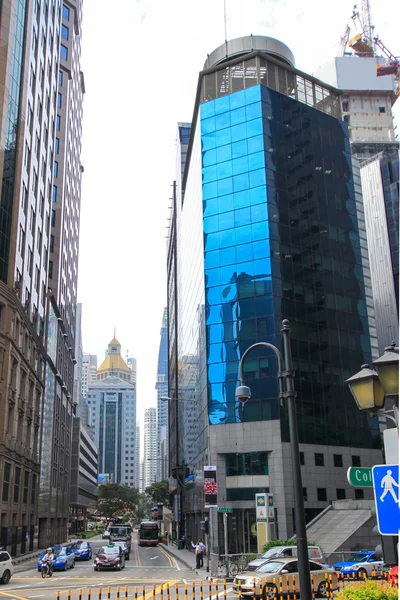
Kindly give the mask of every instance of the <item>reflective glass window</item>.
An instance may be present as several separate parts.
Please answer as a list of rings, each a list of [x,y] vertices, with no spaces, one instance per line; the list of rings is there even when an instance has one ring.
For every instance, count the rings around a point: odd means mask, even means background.
[[[234,214],[235,227],[239,227],[243,225],[247,225],[251,223],[251,217],[250,208],[242,208],[244,209],[236,210]]]
[[[239,124],[231,127],[231,140],[233,143],[238,141],[245,140],[247,136],[246,125],[244,122],[243,124]],[[246,150],[247,148],[247,143],[246,145]]]
[[[216,129],[222,129],[226,128],[230,126],[230,112],[227,112],[216,115],[216,118],[215,123]]]
[[[216,162],[222,163],[223,162],[231,159],[232,157],[232,146],[233,145],[230,144],[216,148]]]
[[[232,158],[237,158],[242,157],[247,155],[247,141],[245,140],[240,140],[242,141],[233,142],[231,148],[232,146]]]
[[[231,114],[231,123],[233,126],[238,124],[243,123],[246,121],[246,111],[245,107],[241,107],[231,111],[230,116]]]
[[[62,44],[60,46],[60,57],[64,60],[68,60],[68,48]]]

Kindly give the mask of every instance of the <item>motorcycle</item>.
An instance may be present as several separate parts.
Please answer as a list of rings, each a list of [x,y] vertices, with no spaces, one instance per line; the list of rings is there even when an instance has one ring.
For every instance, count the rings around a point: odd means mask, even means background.
[[[49,562],[41,562],[41,574],[42,578],[45,578],[47,576],[52,577],[53,573],[53,565],[48,563]]]

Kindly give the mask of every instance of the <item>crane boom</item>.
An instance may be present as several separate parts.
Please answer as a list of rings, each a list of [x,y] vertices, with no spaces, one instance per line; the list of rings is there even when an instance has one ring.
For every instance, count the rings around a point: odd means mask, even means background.
[[[344,54],[349,41],[350,33],[350,28],[348,24],[347,24],[344,32],[340,39],[340,44],[338,52],[338,56],[343,56]]]

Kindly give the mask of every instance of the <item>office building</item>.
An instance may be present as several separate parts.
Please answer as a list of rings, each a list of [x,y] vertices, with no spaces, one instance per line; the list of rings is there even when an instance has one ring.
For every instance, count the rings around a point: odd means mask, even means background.
[[[160,335],[160,342],[158,359],[157,380],[156,386],[157,394],[157,481],[161,481],[168,478],[169,467],[168,464],[168,402],[159,399],[163,397],[168,397],[168,322],[167,309],[164,310]]]
[[[121,356],[121,345],[114,337],[108,346],[108,354],[99,369],[97,381],[88,386],[87,401],[89,409],[90,425],[93,431],[95,443],[98,449],[98,469],[102,477],[108,477],[109,481],[133,487],[135,482],[136,414],[136,394],[134,385],[130,381],[131,376],[130,370]]]
[[[143,482],[144,491],[149,486],[156,481],[157,467],[157,422],[156,407],[151,407],[146,409],[145,408],[144,419],[144,441],[143,472],[144,479]]]
[[[87,530],[87,518],[89,514],[93,514],[97,508],[98,488],[98,455],[97,448],[88,431],[79,417],[73,417],[71,473],[71,482],[69,512],[69,520],[70,524],[69,531],[69,535],[77,535]]]
[[[83,353],[82,362],[82,371],[81,392],[83,397],[86,398],[87,394],[88,386],[97,380],[97,355],[92,355],[87,353]]]
[[[48,275],[48,310],[46,328],[46,342],[48,357],[46,368],[46,389],[43,407],[43,423],[41,445],[41,463],[39,517],[39,546],[43,547],[66,540],[69,512],[69,496],[71,481],[71,446],[73,418],[78,404],[73,399],[75,354],[79,236],[81,201],[81,178],[83,170],[81,162],[82,112],[85,87],[83,74],[80,67],[82,24],[82,0],[74,0],[64,3],[52,3],[51,11],[44,3],[36,3],[41,22],[55,18],[54,28],[49,28],[46,38],[38,39],[38,43],[53,45],[53,39],[60,40],[58,60],[50,72],[56,71],[57,91],[54,95],[56,112],[53,121],[48,124],[49,131],[53,132],[52,180],[49,188],[51,203]],[[50,69],[50,62],[37,63],[39,74]],[[38,34],[43,35],[43,30],[38,22]],[[47,91],[42,102],[49,102]]]
[[[381,355],[386,347],[393,341],[398,343],[399,315],[399,143],[396,139],[392,108],[398,98],[396,83],[394,75],[377,76],[377,65],[383,63],[383,59],[376,57],[365,57],[354,55],[337,57],[319,69],[318,76],[339,88],[342,92],[341,103],[343,118],[348,125],[353,162],[358,163],[360,171],[372,289],[378,344],[376,357]]]
[[[134,487],[138,490],[140,490],[141,484],[141,465],[142,463],[140,457],[140,425],[138,421],[136,425],[135,449],[135,462],[134,483]]]
[[[80,155],[83,79],[80,69],[81,10],[78,0],[70,1],[67,6],[55,1],[28,3],[18,0],[10,0],[0,5],[0,36],[5,59],[1,71],[0,111],[3,124],[1,145],[4,150],[0,164],[2,174],[0,246],[0,293],[2,341],[3,397],[9,399],[2,406],[1,420],[3,424],[1,439],[4,452],[0,453],[2,497],[0,542],[14,555],[66,539],[70,474],[75,316],[80,193]],[[39,476],[41,487],[39,499]]]
[[[132,357],[128,357],[126,361],[127,364],[131,371],[131,383],[133,383],[136,387],[137,369],[137,363],[136,359]]]
[[[195,429],[171,402],[169,412],[170,460],[180,467],[175,482],[182,506],[181,532],[194,539],[200,535],[199,522],[204,519],[203,466],[217,466],[218,505],[234,509],[228,523],[230,552],[255,551],[255,493],[272,492],[279,537],[286,538],[294,534],[292,480],[287,407],[279,402],[276,358],[266,349],[251,352],[244,365],[245,380],[253,395],[245,405],[235,399],[241,356],[255,342],[265,341],[282,349],[281,322],[289,318],[292,330],[292,347],[306,517],[308,522],[336,498],[371,498],[371,490],[354,489],[346,483],[346,469],[353,464],[372,465],[381,460],[378,422],[359,412],[344,381],[372,358],[371,339],[375,347],[373,310],[367,310],[366,295],[370,286],[365,241],[358,233],[365,225],[360,190],[355,191],[347,123],[342,122],[339,90],[295,69],[293,53],[282,42],[266,37],[250,36],[227,42],[210,54],[200,74],[183,176],[177,171],[167,257],[169,336],[169,396],[191,398],[200,403]],[[223,547],[222,514],[214,517],[214,541]],[[189,432],[195,433],[189,450],[185,440]]]

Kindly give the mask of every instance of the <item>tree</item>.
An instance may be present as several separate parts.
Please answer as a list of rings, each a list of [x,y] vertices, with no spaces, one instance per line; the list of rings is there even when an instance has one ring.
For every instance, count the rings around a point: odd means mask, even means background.
[[[154,503],[162,503],[168,505],[169,503],[169,484],[168,479],[160,482],[156,482],[152,484],[145,489],[145,493],[149,496]]]
[[[139,494],[137,490],[132,488],[115,483],[110,483],[108,484],[103,484],[99,486],[99,496],[97,506],[98,514],[110,519],[116,516],[121,516],[126,512],[136,513],[136,508],[138,501]]]

